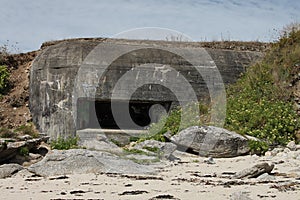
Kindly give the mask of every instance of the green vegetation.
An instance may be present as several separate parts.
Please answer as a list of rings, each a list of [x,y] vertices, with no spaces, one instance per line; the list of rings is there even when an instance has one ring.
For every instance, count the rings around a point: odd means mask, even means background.
[[[0,97],[7,91],[9,80],[9,72],[6,66],[1,66],[0,64]]]
[[[58,140],[52,140],[50,144],[51,148],[54,149],[62,150],[75,149],[79,148],[78,143],[79,138],[77,137],[72,137],[64,138],[60,137],[58,138],[56,139]]]
[[[24,156],[30,155],[29,154],[29,149],[26,147],[21,147],[19,150],[19,155]]]
[[[225,128],[235,131],[241,134],[247,134],[259,138],[263,142],[250,142],[250,148],[257,151],[266,151],[269,145],[284,145],[291,140],[296,140],[295,135],[295,131],[299,129],[299,117],[296,113],[293,104],[291,85],[294,75],[298,74],[300,62],[300,31],[292,31],[285,35],[276,43],[275,43],[266,56],[261,62],[249,68],[237,83],[227,88],[227,115],[225,124]]]
[[[268,151],[269,147],[268,143],[261,141],[250,140],[248,145],[249,145],[250,150],[251,148],[251,153],[254,154],[259,154],[259,155],[267,151]]]
[[[25,125],[22,125],[16,129],[15,130],[14,132],[16,132],[20,134],[21,135],[29,135],[33,137],[34,138],[38,138],[39,136],[38,132],[36,131],[34,126],[33,123],[29,123]]]

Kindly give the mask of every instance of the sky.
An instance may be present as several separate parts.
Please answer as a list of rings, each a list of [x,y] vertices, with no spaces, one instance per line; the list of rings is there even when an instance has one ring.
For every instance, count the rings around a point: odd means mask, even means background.
[[[86,37],[123,37],[118,33],[133,29],[147,27],[156,27],[178,31],[195,41],[237,40],[248,41],[263,41],[267,42],[274,41],[283,27],[291,23],[300,21],[300,1],[294,0],[249,0],[245,1],[235,0],[75,0],[0,0],[0,45],[8,45],[11,51],[25,52],[39,49],[42,43],[46,41],[71,38]]]

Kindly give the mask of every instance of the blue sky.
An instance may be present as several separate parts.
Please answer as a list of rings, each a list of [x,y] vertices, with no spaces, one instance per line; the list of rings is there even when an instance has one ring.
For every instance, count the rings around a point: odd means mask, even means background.
[[[15,45],[22,52],[38,49],[43,41],[80,37],[111,37],[120,32],[135,28],[148,27],[159,27],[171,29],[181,32],[189,36],[196,41],[205,41],[225,39],[236,40],[246,40],[273,41],[276,37],[277,31],[282,29],[282,27],[292,22],[300,21],[300,1],[292,0],[264,0],[266,1],[254,0],[243,1],[235,0],[127,0],[50,0],[0,0],[0,45],[7,44],[7,39],[9,45]]]

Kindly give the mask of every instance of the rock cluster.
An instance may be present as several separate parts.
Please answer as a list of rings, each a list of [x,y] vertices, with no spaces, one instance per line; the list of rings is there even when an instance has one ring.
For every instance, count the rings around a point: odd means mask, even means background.
[[[8,138],[1,138],[0,141],[0,163],[8,163],[12,160],[15,160],[18,155],[21,154],[27,154],[31,152],[34,153],[39,153],[40,150],[42,155],[43,154],[44,154],[42,149],[39,149],[39,147],[42,142],[46,142],[49,138],[48,136],[42,136],[38,138],[33,138],[29,135],[25,135],[16,139]]]

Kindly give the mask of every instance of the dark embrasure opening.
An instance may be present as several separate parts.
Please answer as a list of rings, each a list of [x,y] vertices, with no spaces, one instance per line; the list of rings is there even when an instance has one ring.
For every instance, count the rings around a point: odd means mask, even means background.
[[[88,128],[116,129],[120,129],[118,124],[122,126],[122,129],[136,129],[136,126],[133,127],[130,123],[126,123],[127,119],[122,117],[122,111],[126,106],[129,107],[129,111],[131,119],[134,123],[140,127],[146,128],[151,122],[158,122],[161,117],[164,113],[169,112],[172,102],[168,101],[159,102],[157,101],[149,101],[145,102],[137,101],[130,101],[129,103],[124,101],[114,101],[113,104],[115,110],[120,110],[117,124],[114,118],[112,111],[112,105],[111,101],[101,101],[97,100],[95,101],[85,98],[80,98],[77,102],[77,130]]]

